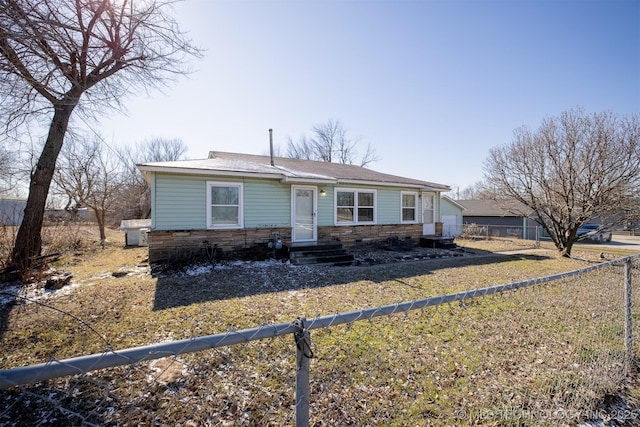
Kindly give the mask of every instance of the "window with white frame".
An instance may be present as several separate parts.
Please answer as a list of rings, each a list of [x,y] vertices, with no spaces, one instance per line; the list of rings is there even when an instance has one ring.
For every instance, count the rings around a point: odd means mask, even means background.
[[[207,182],[207,228],[243,228],[243,184],[232,182]]]
[[[336,190],[336,224],[353,224],[366,223],[371,224],[376,222],[376,190],[346,189],[336,189]]]
[[[416,192],[401,192],[401,223],[416,223],[417,219],[418,193]]]

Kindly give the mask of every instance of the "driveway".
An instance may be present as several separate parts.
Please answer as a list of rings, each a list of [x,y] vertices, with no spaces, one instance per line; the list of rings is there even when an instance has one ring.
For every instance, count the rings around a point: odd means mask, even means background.
[[[595,246],[605,248],[610,248],[630,250],[640,253],[640,236],[617,235],[613,234],[611,242],[603,243],[578,243],[578,245],[584,245]]]

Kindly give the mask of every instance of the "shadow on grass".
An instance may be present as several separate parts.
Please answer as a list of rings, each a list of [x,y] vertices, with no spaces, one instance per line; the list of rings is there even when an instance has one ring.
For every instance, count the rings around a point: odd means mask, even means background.
[[[6,333],[8,328],[8,324],[9,316],[13,308],[14,304],[13,303],[1,304],[0,302],[0,340],[4,337]]]
[[[275,262],[267,263],[248,263],[230,268],[223,264],[208,269],[204,267],[204,273],[192,276],[173,274],[158,277],[156,285],[153,310],[161,310],[211,301],[233,299],[278,292],[325,287],[360,281],[372,281],[378,283],[389,281],[404,283],[404,279],[421,275],[426,275],[443,268],[464,267],[507,262],[521,259],[531,261],[549,259],[549,257],[529,254],[502,254],[474,249],[466,252],[464,256],[457,256],[380,264],[340,267],[326,265],[298,266]]]

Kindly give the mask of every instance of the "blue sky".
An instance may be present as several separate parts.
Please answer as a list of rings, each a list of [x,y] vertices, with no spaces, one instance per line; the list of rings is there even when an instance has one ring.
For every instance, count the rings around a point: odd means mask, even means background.
[[[163,91],[125,100],[129,114],[103,119],[97,128],[108,141],[127,145],[153,137],[180,138],[189,148],[189,158],[205,158],[209,150],[262,154],[268,153],[268,128],[274,129],[274,143],[284,149],[289,136],[296,140],[315,125],[331,118],[341,120],[351,136],[373,146],[381,159],[370,167],[382,172],[445,184],[461,189],[482,179],[482,164],[492,146],[510,143],[515,128],[525,125],[535,128],[543,118],[580,105],[588,112],[610,110],[618,114],[640,113],[640,1],[225,1],[189,0],[176,6],[179,22],[195,43],[206,50],[204,59],[193,62],[194,73]]]

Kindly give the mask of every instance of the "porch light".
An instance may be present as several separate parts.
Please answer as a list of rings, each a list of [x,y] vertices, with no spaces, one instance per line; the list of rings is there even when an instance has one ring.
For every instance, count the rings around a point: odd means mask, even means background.
[[[319,195],[320,193],[321,198],[322,197],[326,196],[326,193],[324,189],[321,189]]]

